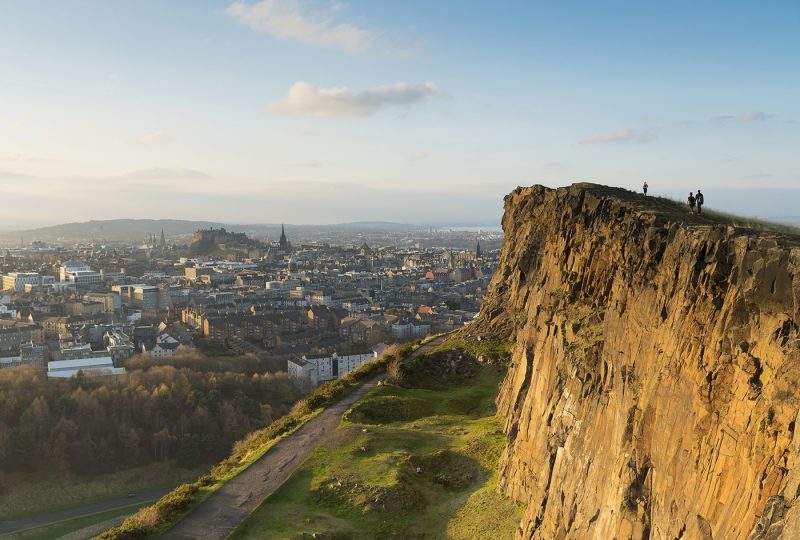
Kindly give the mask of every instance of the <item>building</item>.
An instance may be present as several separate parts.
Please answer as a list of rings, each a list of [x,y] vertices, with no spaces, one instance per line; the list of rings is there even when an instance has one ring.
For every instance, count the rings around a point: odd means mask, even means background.
[[[377,357],[377,352],[371,351],[366,353],[338,356],[336,352],[329,356],[325,356],[308,358],[304,356],[297,360],[288,360],[288,375],[301,386],[315,387],[323,382],[336,379],[357,368]]]
[[[100,303],[102,307],[102,311],[106,313],[112,313],[121,308],[120,294],[111,292],[108,293],[92,292],[84,295],[83,299],[87,301]]]
[[[339,333],[341,336],[349,338],[353,343],[363,345],[372,345],[378,343],[384,338],[382,329],[379,324],[372,320],[368,319],[361,319],[354,317],[347,317],[340,323]]]
[[[106,351],[94,351],[89,344],[85,344],[81,345],[71,345],[66,347],[61,346],[59,351],[54,353],[57,357],[58,360],[73,360],[103,357],[107,356]]]
[[[413,318],[404,318],[394,323],[391,328],[393,339],[400,341],[409,341],[423,338],[429,335],[431,327],[431,325]]]
[[[111,376],[125,374],[125,369],[114,367],[113,360],[110,356],[103,357],[53,361],[48,362],[47,367],[47,376],[50,378],[71,378],[79,372],[88,377],[95,376]]]
[[[100,273],[93,271],[86,263],[73,259],[64,263],[60,268],[60,281],[73,283],[78,287],[88,287],[94,285],[98,285],[103,283],[103,277]]]
[[[31,284],[34,290],[38,289],[40,290],[43,284],[43,281],[53,282],[54,278],[51,276],[42,276],[37,272],[11,272],[11,273],[4,275],[2,279],[2,290],[14,290],[18,292],[25,292],[25,284]],[[49,278],[49,280],[42,279],[44,278]]]
[[[211,267],[197,266],[192,267],[188,267],[184,268],[185,278],[192,281],[196,281],[203,276],[209,276],[213,273],[213,269]]]
[[[121,305],[128,305],[150,311],[157,311],[160,307],[160,294],[159,287],[145,284],[133,284],[129,285],[114,285],[111,290],[119,294]]]
[[[32,343],[20,344],[20,363],[23,365],[29,365],[37,369],[44,370],[46,369],[47,359],[49,355],[47,347],[44,345],[35,345]]]
[[[104,335],[103,340],[108,355],[112,357],[114,364],[118,366],[123,362],[135,354],[136,350],[133,343],[127,335],[123,332],[114,330],[108,332]]]
[[[14,351],[19,350],[22,344],[32,342],[37,345],[42,343],[43,339],[42,331],[38,324],[13,320],[0,319],[0,351]]]
[[[158,335],[155,346],[150,350],[145,352],[154,358],[164,358],[174,356],[177,352],[182,343],[168,335]]]

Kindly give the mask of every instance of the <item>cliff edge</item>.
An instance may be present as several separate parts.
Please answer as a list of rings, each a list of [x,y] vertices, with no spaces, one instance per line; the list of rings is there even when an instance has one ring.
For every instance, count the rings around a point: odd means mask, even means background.
[[[796,466],[800,440],[795,430],[800,400],[800,242],[797,237],[735,228],[712,218],[692,216],[679,204],[593,184],[577,184],[567,188],[520,187],[505,198],[503,253],[481,313],[471,334],[511,336],[515,342],[512,363],[498,398],[499,413],[505,416],[507,444],[500,463],[500,490],[529,506],[516,536],[528,539],[586,538],[607,539],[800,539],[800,467]]]

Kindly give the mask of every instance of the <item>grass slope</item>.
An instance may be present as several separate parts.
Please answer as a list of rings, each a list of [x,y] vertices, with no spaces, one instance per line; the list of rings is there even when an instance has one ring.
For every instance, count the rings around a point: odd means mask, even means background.
[[[286,484],[258,508],[231,536],[236,539],[274,538],[287,539],[318,537],[348,539],[375,538],[419,538],[494,539],[513,538],[522,513],[522,507],[497,493],[497,463],[505,441],[502,432],[502,420],[495,415],[494,402],[503,373],[500,368],[480,367],[469,378],[457,384],[410,388],[385,385],[376,388],[348,412],[341,426],[336,444],[319,448]]]
[[[7,494],[0,496],[0,520],[9,521],[50,512],[81,506],[124,496],[129,493],[147,491],[158,488],[172,486],[196,477],[205,467],[193,470],[182,469],[171,463],[156,463],[150,465],[89,477],[65,476],[67,477],[47,476],[20,479]]]
[[[72,537],[84,539],[91,538],[105,530],[121,522],[124,517],[131,514],[152,501],[143,501],[128,506],[89,514],[71,519],[67,519],[48,525],[37,527],[32,527],[23,531],[0,536],[5,540],[46,540],[57,538],[64,540]]]

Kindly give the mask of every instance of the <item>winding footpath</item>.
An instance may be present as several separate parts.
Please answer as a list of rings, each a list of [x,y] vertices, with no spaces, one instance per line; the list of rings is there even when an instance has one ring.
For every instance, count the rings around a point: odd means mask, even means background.
[[[343,399],[331,405],[292,434],[276,444],[267,453],[238,475],[227,482],[160,538],[172,540],[200,539],[209,540],[222,540],[228,537],[240,524],[249,515],[269,496],[284,484],[316,448],[332,439],[344,413],[379,382],[386,374],[381,373],[366,382]],[[427,343],[414,352],[412,357],[429,352],[445,339],[441,336]]]

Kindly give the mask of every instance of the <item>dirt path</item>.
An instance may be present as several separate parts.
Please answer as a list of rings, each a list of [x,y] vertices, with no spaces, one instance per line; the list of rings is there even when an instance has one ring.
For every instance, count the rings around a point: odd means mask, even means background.
[[[381,374],[365,382],[362,386],[309,421],[293,434],[278,443],[251,466],[226,483],[170,530],[161,537],[173,540],[195,539],[220,540],[227,538],[240,523],[261,504],[263,500],[277,490],[299,467],[318,446],[332,439],[344,413],[382,379],[386,374]],[[416,351],[413,356],[428,352],[445,339],[441,337],[433,340]]]

